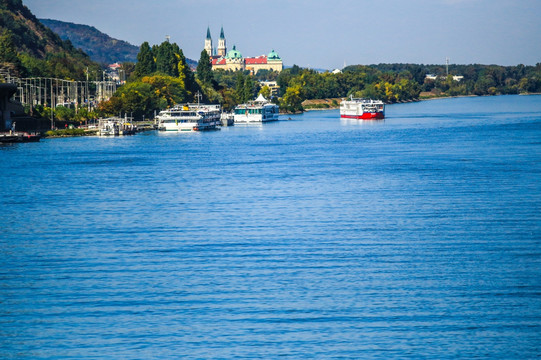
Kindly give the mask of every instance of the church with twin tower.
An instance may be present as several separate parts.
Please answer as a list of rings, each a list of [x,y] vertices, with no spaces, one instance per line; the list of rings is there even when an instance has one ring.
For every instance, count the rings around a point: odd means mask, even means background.
[[[208,26],[204,49],[208,53],[211,60],[213,70],[221,69],[225,70],[238,71],[248,70],[254,74],[261,70],[269,70],[281,72],[283,68],[283,61],[273,49],[268,55],[263,55],[256,57],[243,57],[241,53],[237,50],[235,45],[228,53],[223,27],[221,29],[220,35],[217,48],[215,50],[213,47],[212,39],[209,27]]]

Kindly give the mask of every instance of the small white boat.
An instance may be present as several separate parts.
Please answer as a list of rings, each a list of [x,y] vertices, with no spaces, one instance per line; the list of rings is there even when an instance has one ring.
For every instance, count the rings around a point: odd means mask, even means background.
[[[99,118],[98,133],[101,136],[111,136],[128,135],[132,135],[136,133],[136,126],[127,118],[113,117],[108,118],[100,119]]]

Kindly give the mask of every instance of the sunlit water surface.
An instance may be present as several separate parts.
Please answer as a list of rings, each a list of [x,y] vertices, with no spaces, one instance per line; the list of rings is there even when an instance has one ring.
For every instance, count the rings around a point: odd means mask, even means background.
[[[214,132],[185,134],[145,133],[130,137],[45,139],[36,144],[0,145],[0,358],[72,359],[255,358],[539,358],[541,350],[541,96],[502,96],[438,100],[388,106],[385,121],[340,120],[337,110],[312,112],[259,126],[235,126]]]

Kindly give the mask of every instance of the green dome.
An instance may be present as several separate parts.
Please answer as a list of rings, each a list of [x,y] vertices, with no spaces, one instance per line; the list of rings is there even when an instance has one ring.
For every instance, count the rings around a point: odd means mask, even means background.
[[[226,56],[227,59],[240,59],[242,58],[242,54],[238,51],[236,50],[236,46],[233,46],[233,49],[228,52]]]
[[[268,54],[267,59],[270,60],[281,60],[278,54],[273,50]]]

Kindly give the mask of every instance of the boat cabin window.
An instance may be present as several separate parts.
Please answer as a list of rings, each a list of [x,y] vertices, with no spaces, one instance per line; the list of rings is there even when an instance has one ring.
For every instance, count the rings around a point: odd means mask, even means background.
[[[184,111],[182,112],[178,115],[176,116],[187,117],[196,116],[196,113],[194,112]]]

